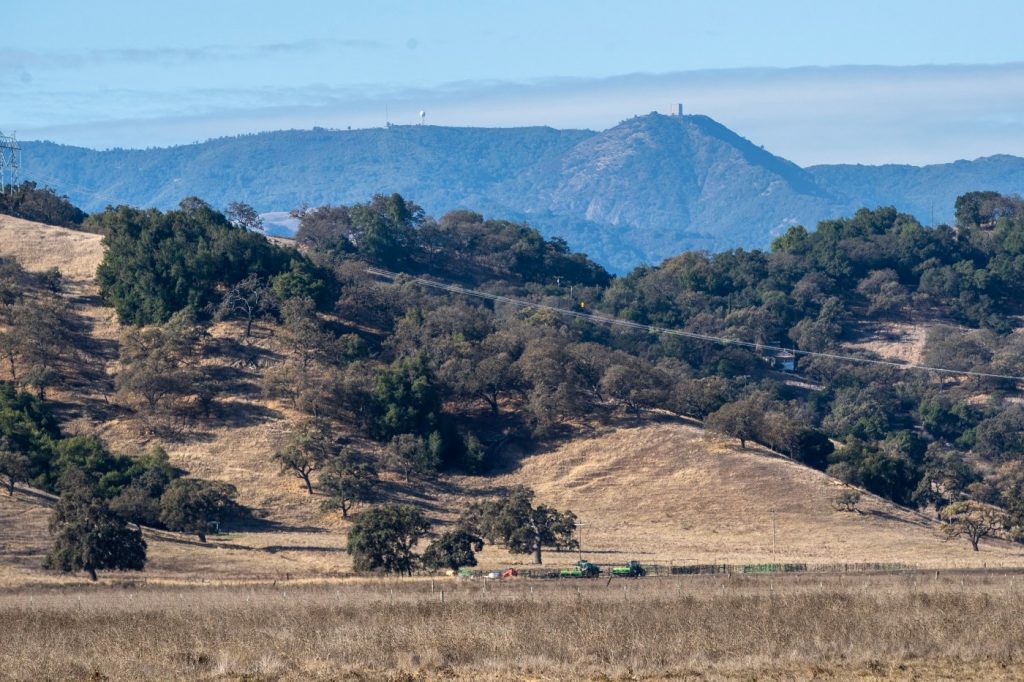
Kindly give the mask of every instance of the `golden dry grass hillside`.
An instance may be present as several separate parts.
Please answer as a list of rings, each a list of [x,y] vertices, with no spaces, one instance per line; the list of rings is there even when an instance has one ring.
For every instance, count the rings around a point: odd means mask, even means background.
[[[856,341],[846,344],[850,349],[856,351],[867,351],[873,353],[882,359],[911,364],[921,364],[926,343],[928,324],[913,324],[902,322],[882,322],[865,325]]]
[[[525,484],[535,489],[538,501],[573,510],[580,517],[584,554],[600,564],[634,558],[643,562],[690,563],[805,562],[811,563],[894,562],[932,566],[1024,566],[1018,546],[986,542],[977,554],[964,542],[945,542],[935,521],[866,494],[859,513],[836,512],[829,503],[840,486],[833,479],[759,449],[740,450],[738,444],[708,438],[695,426],[661,422],[608,430],[524,457],[517,465],[499,476],[443,479],[417,494],[397,480],[388,480],[388,493],[395,498],[419,502],[439,523],[446,523],[474,499],[512,485]],[[258,520],[201,544],[196,539],[162,531],[145,531],[151,555],[144,578],[159,582],[309,580],[343,576],[352,569],[344,544],[346,521],[320,511],[318,496],[309,497],[296,478],[280,476],[271,456],[298,415],[284,404],[263,400],[257,389],[259,368],[241,372],[236,392],[224,398],[223,418],[209,422],[179,438],[163,441],[142,429],[131,416],[110,408],[112,381],[97,386],[89,397],[67,392],[58,398],[74,407],[67,431],[100,434],[115,451],[132,454],[158,443],[167,450],[173,463],[200,477],[227,481],[239,487],[239,501],[253,510]],[[111,348],[94,359],[109,379],[116,373],[119,330],[112,310],[102,306],[92,276],[103,254],[99,236],[0,216],[0,254],[14,256],[30,271],[59,267],[66,279],[65,289],[75,312],[87,320],[91,337]],[[39,567],[48,543],[47,522],[51,498],[21,491],[14,496],[0,495],[0,585],[85,580],[43,572]],[[488,547],[480,559],[484,569],[526,564],[530,559]],[[558,566],[574,562],[576,553],[547,553],[545,563]],[[258,343],[273,347],[269,328],[257,329]],[[228,325],[218,325],[213,336],[235,333]]]
[[[54,267],[58,268],[66,279],[75,282],[91,282],[103,255],[100,235],[47,225],[0,214],[0,251],[2,255],[15,257],[28,271],[41,271]]]
[[[740,448],[737,442],[712,436],[696,427],[664,422],[573,441],[547,453],[528,457],[516,471],[486,481],[486,486],[522,484],[531,486],[542,500],[558,508],[570,508],[581,518],[584,556],[599,563],[629,559],[669,563],[752,563],[774,561],[816,563],[900,563],[930,566],[1024,565],[1024,553],[1018,545],[986,542],[977,554],[964,542],[946,542],[934,519],[865,493],[857,513],[833,510],[832,499],[845,486],[823,473],[795,463],[759,447]],[[472,489],[478,482],[466,478],[463,484]]]

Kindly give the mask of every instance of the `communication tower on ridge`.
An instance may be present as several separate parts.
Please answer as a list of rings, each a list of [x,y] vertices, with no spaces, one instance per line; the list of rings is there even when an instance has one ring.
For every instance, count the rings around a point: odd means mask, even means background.
[[[0,193],[6,193],[8,186],[13,190],[17,182],[21,159],[21,148],[16,139],[16,133],[8,137],[0,131]]]

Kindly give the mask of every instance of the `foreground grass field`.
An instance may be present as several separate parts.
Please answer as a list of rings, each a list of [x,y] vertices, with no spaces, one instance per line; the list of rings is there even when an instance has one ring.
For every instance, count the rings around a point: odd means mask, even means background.
[[[152,679],[270,680],[289,679],[467,679],[480,680],[699,679],[703,680],[860,679],[869,680],[953,679],[1011,680],[1024,676],[1024,593],[1021,574],[929,574],[751,577],[582,581],[455,582],[451,580],[372,582],[281,588],[120,588],[33,590],[0,594],[0,678],[18,680],[57,679],[147,680]]]

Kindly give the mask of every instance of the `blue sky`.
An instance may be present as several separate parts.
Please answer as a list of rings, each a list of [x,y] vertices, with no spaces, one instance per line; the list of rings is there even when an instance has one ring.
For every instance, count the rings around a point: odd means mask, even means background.
[[[443,125],[542,125],[603,129],[631,116],[683,101],[688,111],[708,114],[768,149],[802,164],[825,162],[938,162],[1003,152],[1024,155],[1024,47],[1018,33],[1024,22],[1024,2],[1003,0],[964,2],[898,0],[845,3],[827,1],[607,2],[279,2],[220,0],[157,2],[37,0],[4,8],[4,41],[0,51],[0,130],[17,130],[20,137],[94,146],[159,146],[264,129],[381,126],[387,109],[393,122],[410,123],[425,109],[428,123]]]

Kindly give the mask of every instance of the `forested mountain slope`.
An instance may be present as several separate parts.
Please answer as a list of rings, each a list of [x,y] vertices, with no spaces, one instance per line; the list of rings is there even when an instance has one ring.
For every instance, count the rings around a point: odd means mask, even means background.
[[[1024,160],[1005,156],[931,166],[818,166],[803,170],[704,116],[671,117],[652,114],[631,118],[604,132],[538,128],[451,128],[435,126],[393,126],[387,129],[287,131],[262,133],[162,149],[96,151],[43,142],[25,142],[23,176],[50,185],[89,211],[120,203],[143,207],[172,208],[182,196],[199,195],[217,207],[244,200],[262,212],[291,210],[301,205],[353,203],[378,192],[413,197],[432,215],[462,207],[500,218],[527,219],[547,236],[558,236],[618,273],[642,263],[655,263],[686,249],[762,248],[791,224],[815,225],[820,220],[849,214],[859,208],[892,205],[927,223],[950,222],[956,195],[985,188],[1008,193],[1024,191]]]

